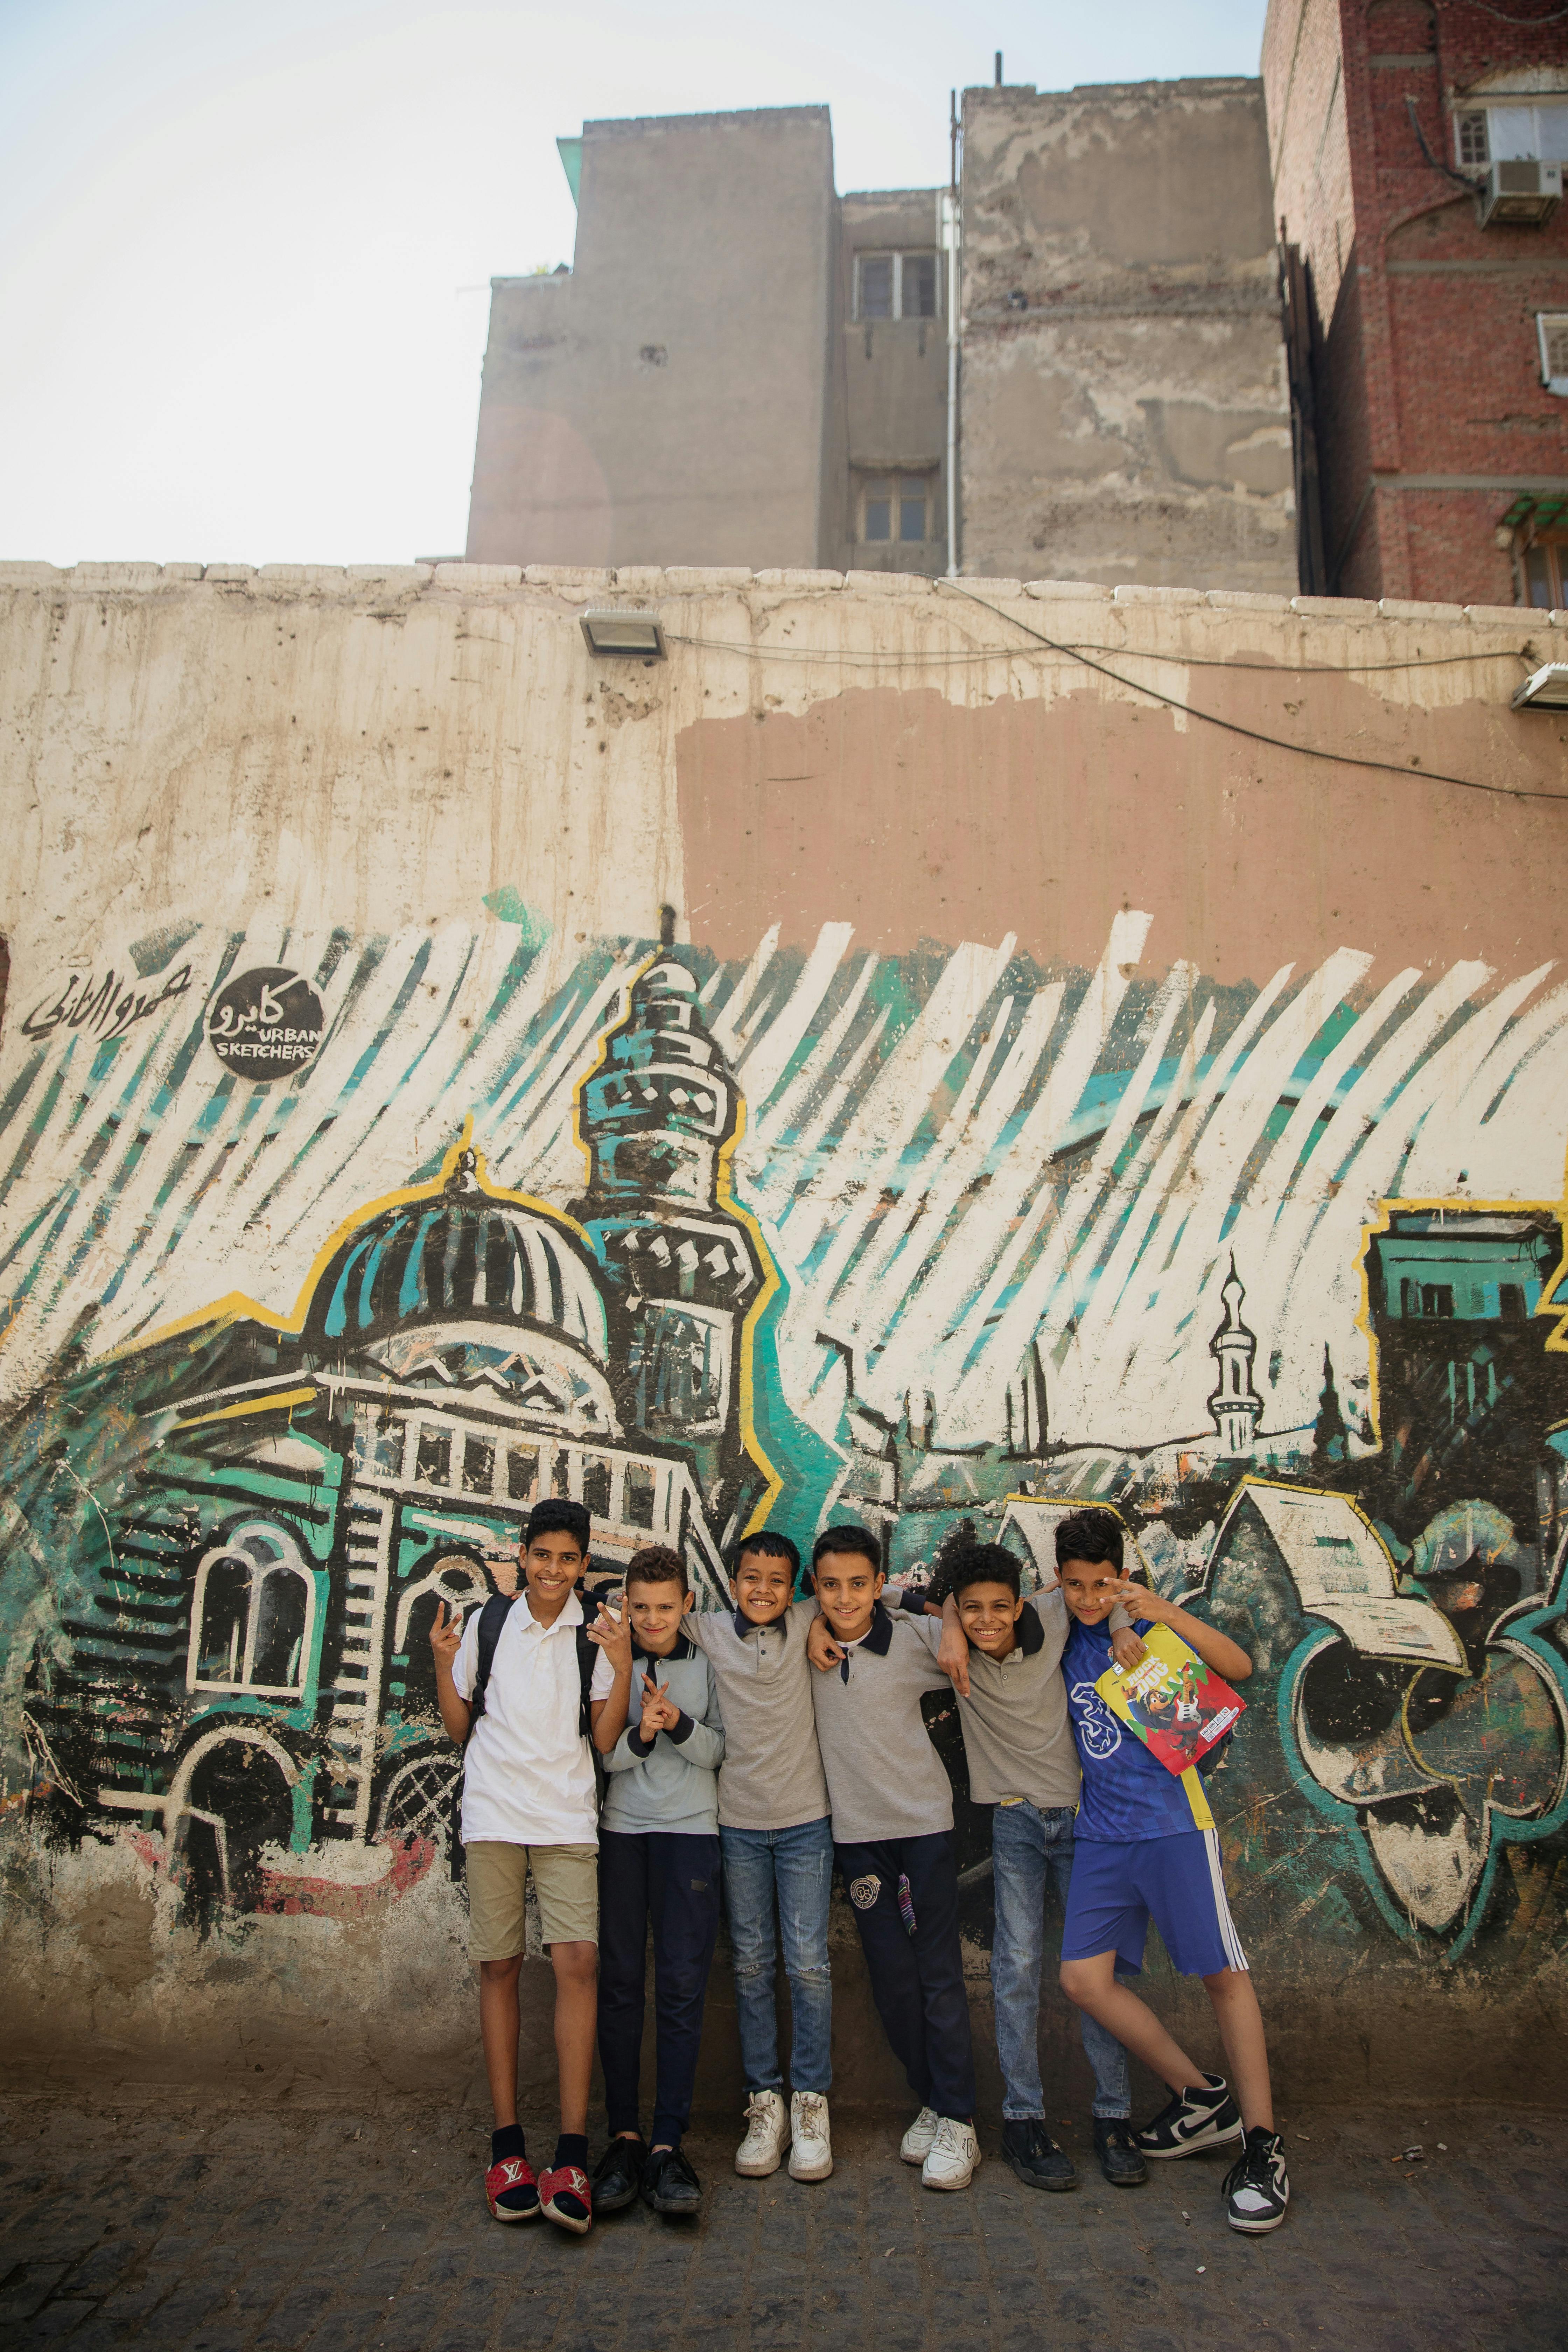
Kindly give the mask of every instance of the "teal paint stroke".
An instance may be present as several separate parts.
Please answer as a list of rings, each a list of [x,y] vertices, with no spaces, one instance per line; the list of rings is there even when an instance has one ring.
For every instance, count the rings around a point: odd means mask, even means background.
[[[551,927],[544,916],[531,908],[514,887],[509,885],[483,896],[482,903],[498,921],[517,926],[521,935],[521,944],[534,953],[543,947],[551,936]]]

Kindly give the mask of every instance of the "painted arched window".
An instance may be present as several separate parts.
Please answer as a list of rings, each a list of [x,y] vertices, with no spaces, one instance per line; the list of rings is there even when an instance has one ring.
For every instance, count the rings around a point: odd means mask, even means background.
[[[256,1520],[236,1529],[226,1543],[208,1551],[197,1566],[186,1683],[191,1689],[249,1691],[267,1696],[293,1696],[303,1692],[310,1663],[315,1611],[315,1584],[292,1536],[273,1523]]]

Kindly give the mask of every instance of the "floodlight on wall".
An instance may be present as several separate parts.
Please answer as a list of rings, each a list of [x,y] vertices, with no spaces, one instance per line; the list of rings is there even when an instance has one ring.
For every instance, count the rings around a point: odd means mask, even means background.
[[[624,609],[586,610],[581,616],[581,628],[591,654],[599,656],[636,657],[649,660],[665,658],[666,646],[659,620],[653,612]]]
[[[1532,708],[1558,710],[1568,709],[1568,662],[1543,665],[1522,683],[1512,697],[1511,707],[1516,709]]]

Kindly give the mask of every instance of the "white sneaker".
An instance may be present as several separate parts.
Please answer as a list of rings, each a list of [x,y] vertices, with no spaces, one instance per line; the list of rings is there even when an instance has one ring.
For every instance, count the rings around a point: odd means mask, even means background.
[[[788,2168],[790,2178],[804,2181],[818,2181],[830,2177],[833,2168],[827,2102],[823,2095],[795,2092],[792,2096],[790,2113],[791,2150]]]
[[[930,2153],[936,2138],[940,2119],[936,2111],[924,2106],[902,2137],[900,2151],[901,2159],[908,2164],[922,2166]]]
[[[922,2166],[922,2187],[941,2190],[958,2190],[967,2188],[982,2158],[973,2126],[952,2117],[939,2117],[931,2146]]]
[[[777,2170],[790,2136],[784,2097],[776,2091],[760,2090],[751,2093],[745,2111],[746,2135],[734,2158],[735,2172],[748,2178],[764,2178]]]

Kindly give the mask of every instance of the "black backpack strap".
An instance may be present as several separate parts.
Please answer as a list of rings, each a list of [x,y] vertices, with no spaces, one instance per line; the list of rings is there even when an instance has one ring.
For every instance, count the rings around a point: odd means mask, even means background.
[[[501,1630],[518,1596],[514,1593],[492,1593],[485,1601],[479,1613],[476,1646],[476,1666],[474,1685],[468,1699],[469,1717],[468,1738],[471,1739],[475,1727],[485,1710],[486,1693]]]
[[[591,1738],[591,1685],[599,1653],[599,1647],[589,1639],[587,1625],[585,1622],[575,1629],[575,1642],[580,1681],[580,1729],[583,1737]]]

